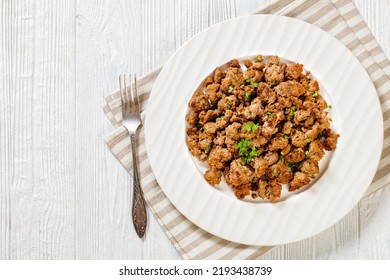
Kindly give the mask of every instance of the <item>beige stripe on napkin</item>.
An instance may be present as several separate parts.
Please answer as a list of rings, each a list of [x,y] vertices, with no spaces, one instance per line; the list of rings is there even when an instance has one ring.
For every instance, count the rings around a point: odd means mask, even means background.
[[[375,177],[366,194],[367,195],[389,184],[390,178],[390,62],[376,41],[351,0],[330,1],[326,0],[315,0],[303,1],[282,0],[273,2],[254,14],[278,14],[297,18],[315,25],[325,30],[345,44],[360,61],[366,69],[376,88],[381,103],[384,120],[385,136],[381,160]],[[184,259],[257,259],[273,247],[266,247],[248,246],[227,241],[212,235],[199,228],[181,215],[166,197],[157,183],[153,174],[147,157],[144,138],[144,131],[141,127],[138,142],[138,158],[142,188],[149,207],[172,243]],[[130,141],[126,131],[121,125],[122,117],[119,93],[117,92],[106,97],[103,110],[116,129],[112,134],[105,139],[107,146],[129,172],[131,171]],[[138,80],[138,91],[141,101],[141,108],[144,114],[152,86],[161,69],[158,68]]]

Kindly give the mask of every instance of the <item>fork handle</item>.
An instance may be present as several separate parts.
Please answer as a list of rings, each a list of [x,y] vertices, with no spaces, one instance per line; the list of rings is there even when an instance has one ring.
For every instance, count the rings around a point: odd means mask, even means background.
[[[140,183],[138,169],[136,159],[136,140],[135,133],[130,133],[131,144],[132,148],[133,168],[133,190],[132,213],[132,218],[134,227],[137,234],[141,239],[144,235],[146,230],[147,222],[147,216],[144,198]]]

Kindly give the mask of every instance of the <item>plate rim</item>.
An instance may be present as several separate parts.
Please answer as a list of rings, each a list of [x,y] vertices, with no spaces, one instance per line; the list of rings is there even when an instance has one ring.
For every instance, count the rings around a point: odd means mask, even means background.
[[[148,107],[153,101],[153,96],[158,94],[156,88],[164,77],[167,68],[181,50],[186,48],[190,42],[205,33],[208,33],[213,28],[232,22],[243,20],[249,18],[273,18],[279,18],[288,21],[296,22],[298,24],[309,26],[310,28],[318,31],[326,36],[331,37],[333,41],[337,41],[337,44],[346,51],[355,59],[357,63],[363,70],[375,92],[375,100],[381,110],[379,99],[375,88],[370,78],[365,69],[348,48],[328,33],[318,27],[297,19],[276,15],[249,15],[224,21],[209,27],[194,36],[184,44],[170,57],[160,73],[159,74],[153,86],[148,102]],[[313,233],[306,237],[289,240],[285,242],[272,242],[260,243],[254,240],[246,242],[240,239],[230,237],[210,229],[206,228],[196,219],[187,212],[178,204],[176,200],[169,198],[172,196],[161,183],[161,178],[156,178],[159,176],[155,176],[158,183],[169,201],[174,205],[177,210],[193,223],[204,230],[209,232],[214,235],[224,239],[243,244],[260,246],[265,245],[275,245],[288,243],[307,238],[316,234],[335,224],[347,214],[358,202],[362,198],[361,194],[359,199],[353,203],[350,203],[351,207],[338,219],[326,227],[322,227],[319,231],[313,231]],[[150,121],[151,115],[150,110],[146,109],[145,126],[145,135],[146,151],[154,174],[156,166],[154,160],[150,160],[153,156],[150,155],[151,147],[150,133],[147,125]],[[371,183],[379,164],[383,145],[383,124],[382,111],[380,110],[381,123],[380,134],[380,142],[378,155],[374,165],[375,165],[374,171],[370,173],[370,181]],[[363,195],[370,185],[369,182],[362,192]],[[242,206],[242,208],[248,208],[248,204]],[[253,203],[249,205],[253,208]],[[242,203],[240,200],[236,203]],[[184,115],[182,120],[184,123]]]

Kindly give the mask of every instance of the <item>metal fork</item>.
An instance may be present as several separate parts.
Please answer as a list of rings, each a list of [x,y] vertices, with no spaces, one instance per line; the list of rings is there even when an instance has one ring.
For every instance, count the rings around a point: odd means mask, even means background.
[[[136,75],[129,75],[130,90],[128,90],[126,82],[126,76],[119,76],[120,89],[122,106],[122,113],[123,117],[122,124],[128,131],[130,136],[133,162],[133,190],[132,213],[132,218],[134,227],[137,234],[141,239],[144,236],[147,223],[147,216],[143,194],[140,184],[139,176],[136,159],[136,141],[137,129],[142,123],[139,108],[139,104],[137,92],[136,79]]]

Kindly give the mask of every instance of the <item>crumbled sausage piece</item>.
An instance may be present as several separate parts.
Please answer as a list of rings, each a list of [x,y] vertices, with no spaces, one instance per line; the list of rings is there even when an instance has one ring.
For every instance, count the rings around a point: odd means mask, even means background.
[[[302,161],[305,157],[305,151],[301,148],[293,148],[289,153],[285,155],[285,158],[288,162],[293,163],[297,163]]]
[[[287,79],[294,80],[298,80],[300,76],[302,73],[303,69],[303,65],[301,64],[294,64],[287,66],[285,70],[285,75]]]
[[[256,172],[254,172],[257,177],[260,177],[265,174],[266,171],[268,167],[268,161],[262,158],[258,158],[260,157],[256,158],[252,161],[252,166],[254,167],[255,171]]]
[[[267,163],[269,166],[273,164],[279,160],[279,157],[277,153],[275,152],[268,152],[264,157],[264,158],[267,162]]]
[[[210,104],[206,95],[201,91],[196,91],[193,96],[190,100],[189,102],[189,106],[194,112],[198,112],[203,110],[207,110],[210,108]]]
[[[199,136],[197,135],[191,135],[187,140],[187,145],[192,155],[198,157],[202,154],[202,151],[199,146],[198,139],[199,141]]]
[[[244,165],[240,159],[236,159],[235,161],[234,159],[230,165],[229,178],[233,186],[237,186],[249,184],[251,181],[253,174],[253,173],[248,167]]]
[[[232,153],[227,149],[220,146],[216,146],[211,149],[211,150],[208,157],[208,163],[211,168],[220,169],[222,169],[226,167],[227,163],[231,160],[232,156]]]
[[[282,133],[287,134],[287,135],[291,134],[292,129],[293,125],[290,121],[286,121],[288,122],[285,122],[283,126]]]
[[[207,122],[209,123],[204,124],[204,132],[208,134],[215,134],[217,131],[218,127],[216,123],[212,122]]]
[[[200,149],[206,150],[204,149],[210,149],[213,141],[213,139],[211,135],[207,133],[203,132],[202,134],[202,131],[199,135],[199,145]]]
[[[210,169],[204,173],[205,180],[212,186],[220,184],[223,176],[237,198],[242,199],[251,194],[252,198],[261,198],[273,202],[281,196],[282,184],[286,184],[291,192],[308,184],[320,172],[319,163],[324,156],[326,150],[331,151],[335,149],[340,135],[333,132],[330,123],[328,104],[320,93],[319,83],[312,79],[309,72],[303,73],[303,64],[284,64],[277,55],[264,60],[260,54],[243,62],[245,67],[241,68],[240,60],[234,59],[225,65],[215,69],[213,73],[205,78],[200,88],[196,90],[188,103],[190,110],[185,118],[187,123],[186,132],[187,138],[186,142],[191,154],[201,161],[206,161]]]
[[[203,84],[206,88],[210,83],[211,85],[214,81],[213,76],[207,76],[205,80],[204,79]]]
[[[289,144],[288,139],[280,136],[281,137],[276,137],[271,140],[271,144],[268,147],[270,151],[281,150],[285,149],[288,145]]]
[[[245,198],[245,196],[249,195],[251,191],[251,184],[249,183],[238,186],[233,186],[233,191],[236,197],[241,200]]]
[[[220,70],[221,69],[217,67],[214,72],[214,74],[213,79],[215,83],[220,83],[223,78],[225,77],[224,72]]]
[[[310,139],[313,140],[317,138],[320,130],[319,129],[320,127],[318,123],[315,123],[311,128],[311,129],[305,132],[305,137],[306,139]]]
[[[294,121],[301,122],[307,119],[311,114],[310,110],[299,110],[294,113]]]
[[[218,132],[216,137],[215,137],[213,141],[214,145],[219,146],[224,146],[226,138],[226,132],[222,131],[224,132],[219,131],[221,132]]]
[[[205,93],[208,99],[211,103],[212,105],[216,105],[219,99],[222,95],[218,90],[219,90],[220,85],[215,83],[207,86],[205,90]]]
[[[318,162],[322,159],[325,154],[324,147],[320,140],[316,140],[312,142],[311,142],[309,146],[308,155],[310,158]]]
[[[339,134],[333,134],[333,133],[326,137],[323,143],[324,143],[324,147],[327,151],[331,151],[335,149],[337,144],[337,141],[339,137]]]
[[[239,140],[240,138],[240,132],[242,125],[240,123],[236,122],[234,123],[233,123],[226,128],[226,137],[230,138],[234,140]]]
[[[322,110],[327,108],[327,106],[328,106],[326,102],[323,98],[323,97],[319,95],[318,97],[317,95],[316,102],[316,106],[321,109],[322,109]]]
[[[289,183],[293,178],[293,172],[288,169],[289,170],[286,170],[282,171],[276,179],[279,183],[284,184],[289,184]]]
[[[298,82],[296,81],[285,81],[287,82],[282,82],[277,86],[275,88],[276,93],[281,96],[287,97],[289,98],[293,96],[296,97],[300,96],[306,92],[305,88]]]
[[[198,116],[199,118],[199,123],[203,125],[206,123],[211,121],[218,117],[221,113],[219,110],[208,110],[206,111],[201,111]]]
[[[265,81],[270,84],[273,85],[277,85],[284,81],[284,66],[272,65],[268,67],[267,68],[265,72]]]
[[[319,86],[317,81],[313,80],[310,80],[308,84],[308,92],[311,94],[315,93],[314,92],[319,90]]]
[[[260,82],[262,80],[263,76],[264,75],[262,71],[260,71],[249,68],[249,69],[244,72],[243,73],[243,78],[244,80],[248,80],[253,83],[254,82]]]
[[[257,89],[258,97],[262,102],[266,102],[268,104],[273,104],[276,100],[276,93],[272,90],[268,84],[264,83],[260,83]]]
[[[301,172],[296,172],[292,181],[290,182],[289,191],[294,191],[306,185],[310,182],[310,178],[305,174]]]
[[[205,172],[204,177],[208,183],[212,186],[218,185],[221,181],[222,173],[220,170],[216,169],[210,169]]]
[[[187,136],[189,136],[196,135],[197,133],[197,128],[195,127],[188,127],[187,129],[186,127],[186,132]]]
[[[291,145],[289,144],[279,153],[283,156],[289,153],[291,149]]]
[[[309,159],[308,159],[304,161],[301,168],[301,171],[310,177],[314,177],[314,174],[318,174],[319,172],[319,166],[317,161]]]
[[[268,199],[270,202],[274,202],[275,200],[281,196],[282,185],[275,180],[266,181],[264,180],[260,180],[259,183],[258,196],[264,199]]]
[[[238,107],[237,110],[240,114],[241,114],[247,119],[252,119],[252,120],[256,118],[260,115],[262,115],[264,111],[263,108],[261,100],[257,97],[254,99],[253,99],[250,105],[246,107],[242,106]]]
[[[243,61],[245,62],[244,63],[245,67],[250,68],[253,64],[253,62],[251,60],[247,59]]]
[[[307,141],[306,140],[305,135],[302,131],[296,130],[294,130],[291,138],[291,142],[294,146],[298,147],[303,148],[307,145]]]
[[[238,60],[236,59],[232,59],[228,64],[229,67],[234,68],[240,68],[240,64]]]
[[[280,64],[280,58],[277,56],[271,56],[268,61],[268,66],[276,65],[279,66]]]
[[[217,106],[218,106],[218,110],[223,111],[231,110],[232,109],[236,108],[236,107],[238,103],[238,101],[236,97],[237,96],[231,95],[224,98],[220,99]]]
[[[290,98],[285,97],[281,96],[279,96],[278,99],[277,98],[279,104],[284,107],[287,108],[291,107],[293,103],[292,104],[292,99]]]
[[[199,114],[194,113],[190,113],[186,115],[186,119],[187,123],[191,126],[196,126],[199,120],[198,115]]]
[[[265,121],[262,128],[262,135],[267,138],[274,134],[278,131],[278,129],[275,122],[270,121]]]

